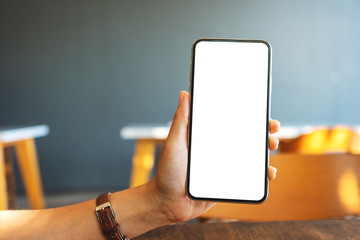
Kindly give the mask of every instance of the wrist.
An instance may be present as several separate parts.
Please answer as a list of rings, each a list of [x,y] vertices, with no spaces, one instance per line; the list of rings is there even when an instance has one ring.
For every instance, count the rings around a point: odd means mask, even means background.
[[[163,226],[173,224],[173,222],[169,216],[164,199],[160,196],[162,196],[160,192],[157,188],[155,183],[156,182],[152,180],[142,186],[144,187],[144,196],[148,201],[148,205],[150,206],[151,212],[154,215],[156,215],[156,219],[159,221],[156,223],[160,225],[158,226]],[[152,217],[148,220],[153,221]]]
[[[160,218],[163,219],[163,225],[170,225],[175,223],[178,222],[174,220],[174,215],[170,208],[168,206],[166,198],[162,192],[158,189],[156,185],[155,178],[146,184],[147,191],[147,195],[153,206],[158,215],[162,217]]]
[[[154,189],[152,188],[152,184],[148,183],[140,186],[111,194],[110,199],[112,206],[116,216],[116,220],[120,227],[120,231],[128,238],[132,238],[151,230],[156,228],[162,226],[169,224],[166,217],[162,214],[158,204],[154,197]]]

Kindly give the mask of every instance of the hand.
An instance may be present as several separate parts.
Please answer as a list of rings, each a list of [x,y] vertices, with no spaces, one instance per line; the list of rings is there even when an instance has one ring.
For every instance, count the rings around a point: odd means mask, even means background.
[[[185,193],[185,187],[188,151],[187,141],[190,97],[188,93],[184,91],[180,93],[179,101],[179,105],[175,114],[169,134],[163,148],[155,177],[149,183],[150,188],[158,205],[160,210],[166,217],[170,223],[186,221],[199,216],[210,208],[216,204],[214,202],[198,201],[191,200]],[[270,134],[276,133],[279,129],[280,123],[275,120],[270,120]],[[278,139],[270,135],[269,142],[269,150],[276,150],[278,146]],[[276,169],[270,166],[268,174],[270,180],[274,179],[276,174]]]

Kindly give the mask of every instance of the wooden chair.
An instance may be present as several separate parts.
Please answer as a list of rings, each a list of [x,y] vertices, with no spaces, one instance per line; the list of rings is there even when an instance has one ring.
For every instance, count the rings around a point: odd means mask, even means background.
[[[356,154],[360,153],[360,136],[357,132],[353,131],[350,127],[342,125],[338,125],[330,128],[321,126],[315,128],[312,132],[302,135],[294,139],[280,141],[279,148],[278,152],[283,153],[297,153],[314,154],[337,153],[351,153]]]
[[[275,154],[270,157],[270,163],[278,169],[277,176],[275,180],[269,184],[269,193],[268,198],[264,203],[259,205],[219,203],[207,212],[200,217],[202,218],[233,219],[248,221],[265,221],[315,219],[341,217],[360,214],[360,194],[359,190],[360,182],[360,155],[340,154],[304,155],[306,154]]]

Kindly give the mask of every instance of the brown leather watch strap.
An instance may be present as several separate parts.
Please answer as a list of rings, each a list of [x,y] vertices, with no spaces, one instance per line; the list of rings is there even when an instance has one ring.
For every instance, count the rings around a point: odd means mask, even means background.
[[[115,214],[111,206],[109,199],[111,193],[102,193],[96,200],[96,215],[101,226],[103,232],[107,239],[124,240],[129,240],[120,232],[120,228],[116,221],[115,220]]]

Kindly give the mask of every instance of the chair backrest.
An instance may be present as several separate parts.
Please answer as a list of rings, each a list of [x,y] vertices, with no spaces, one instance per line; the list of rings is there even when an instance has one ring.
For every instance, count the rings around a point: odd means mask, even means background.
[[[268,199],[261,205],[219,203],[200,217],[204,218],[218,218],[233,219],[249,221],[267,221],[286,220],[319,219],[360,214],[360,194],[359,190],[360,182],[360,155],[340,154],[312,155],[296,154],[275,154],[270,157],[270,164],[278,168],[277,178],[269,184],[269,194]]]
[[[314,128],[312,132],[302,135],[300,137],[290,140],[280,142],[279,149],[278,151],[282,153],[299,152],[297,153],[313,154],[336,153],[351,153],[356,154],[360,153],[360,135],[351,128],[347,126],[342,125],[338,125],[331,128],[319,126]]]

